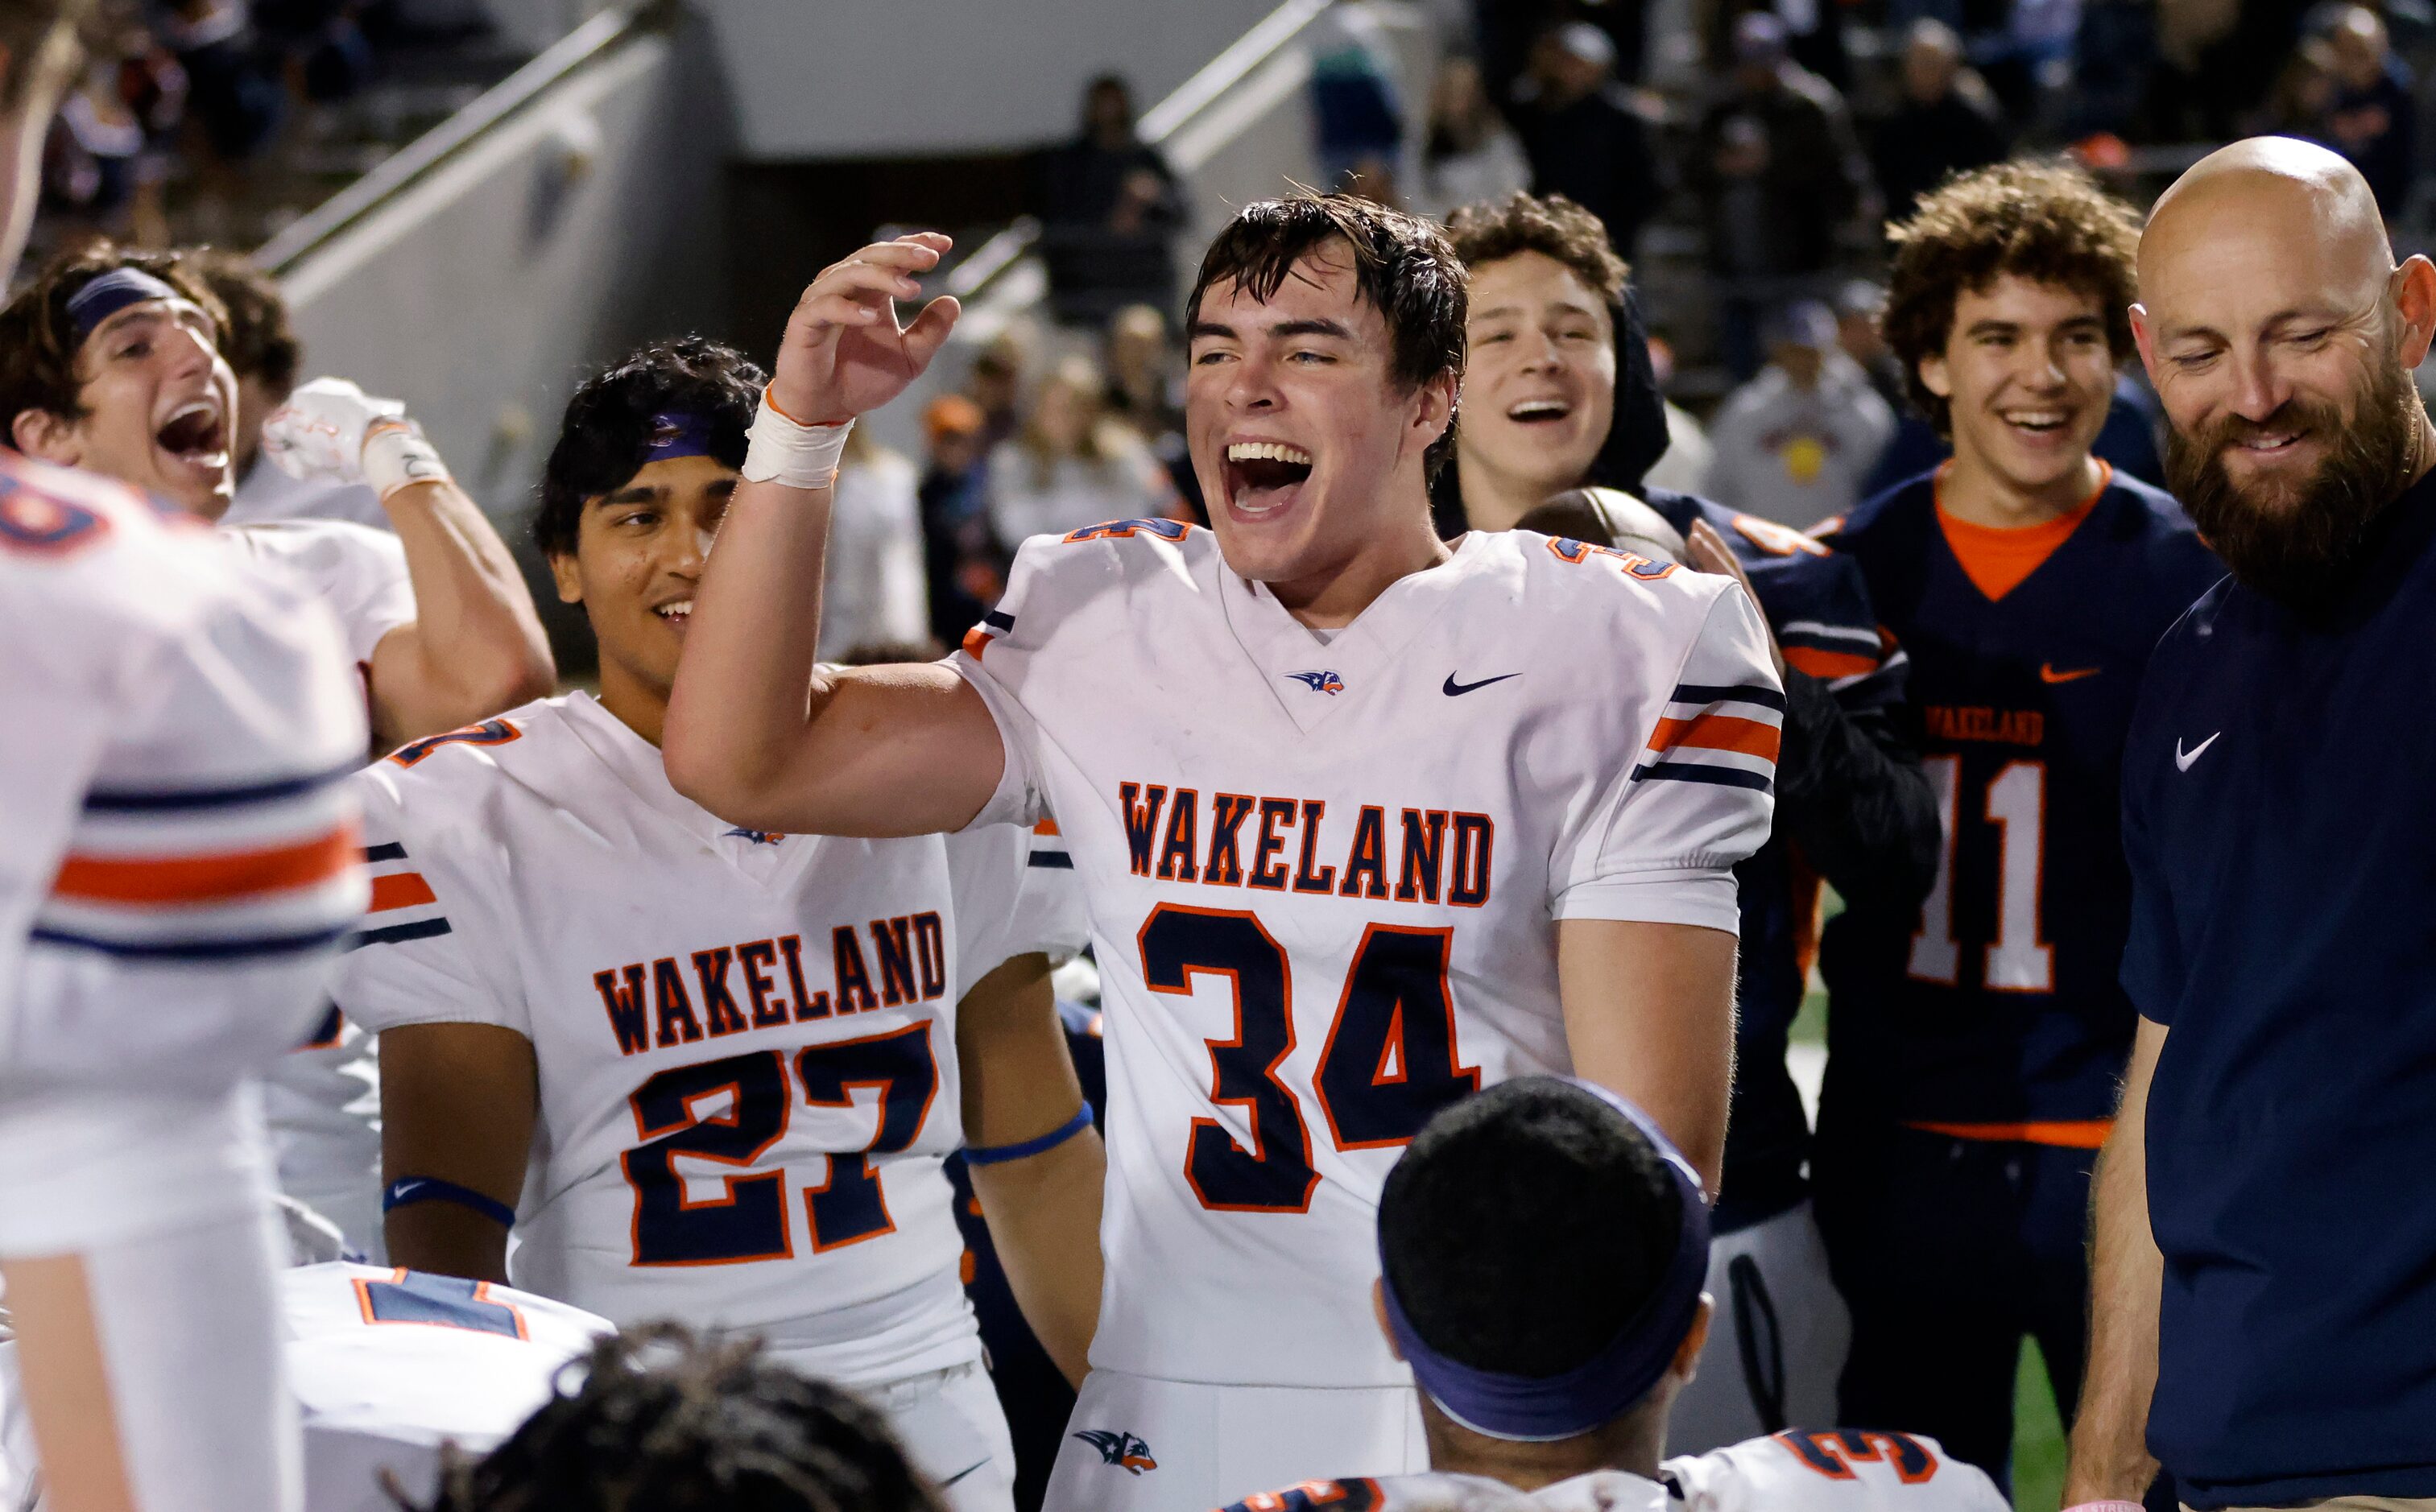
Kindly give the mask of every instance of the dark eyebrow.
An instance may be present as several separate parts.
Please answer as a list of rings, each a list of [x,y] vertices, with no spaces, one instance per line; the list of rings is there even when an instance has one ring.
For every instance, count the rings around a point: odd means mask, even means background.
[[[705,491],[709,495],[722,497],[731,496],[736,490],[740,479],[735,477],[725,477],[710,484]]]
[[[1986,319],[1975,322],[1966,332],[1965,336],[1972,336],[2019,333],[2019,322],[1991,319]]]
[[[1350,330],[1336,321],[1325,319],[1308,319],[1280,322],[1270,327],[1270,334],[1275,337],[1317,336],[1342,339],[1351,339]]]
[[[1188,330],[1188,340],[1198,339],[1205,338],[1227,339],[1234,339],[1237,332],[1230,326],[1206,320],[1195,320]]]
[[[653,502],[660,497],[662,491],[651,485],[633,485],[600,497],[595,502],[600,507],[612,507],[629,504]]]

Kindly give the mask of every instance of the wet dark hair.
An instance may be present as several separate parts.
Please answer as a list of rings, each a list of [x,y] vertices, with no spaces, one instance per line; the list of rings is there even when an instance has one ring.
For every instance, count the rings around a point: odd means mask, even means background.
[[[676,1325],[657,1323],[604,1340],[567,1376],[582,1375],[571,1390],[565,1384],[509,1438],[479,1460],[446,1462],[439,1494],[422,1512],[938,1512],[939,1501],[909,1462],[878,1411],[837,1385],[802,1377],[761,1357],[757,1340],[705,1343]],[[418,1509],[392,1491],[406,1512]]]
[[[1357,295],[1381,313],[1391,341],[1390,375],[1408,391],[1446,375],[1459,386],[1464,371],[1468,285],[1463,266],[1443,233],[1431,223],[1354,195],[1304,193],[1245,205],[1210,244],[1184,305],[1186,332],[1191,333],[1205,291],[1218,282],[1233,281],[1262,303],[1273,298],[1297,262],[1329,241],[1341,241],[1351,249]],[[1434,479],[1453,442],[1453,420],[1427,454],[1428,474]]]
[[[1542,1378],[1574,1370],[1608,1346],[1662,1286],[1677,1248],[1683,1217],[1680,1195],[1656,1147],[1630,1121],[1592,1093],[1558,1078],[1536,1076],[1504,1082],[1444,1109],[1428,1123],[1386,1176],[1378,1210],[1383,1270],[1408,1323],[1431,1349],[1475,1369]]]
[[[56,255],[0,309],[0,442],[12,435],[15,418],[27,410],[43,410],[75,423],[86,417],[77,362],[84,342],[67,307],[74,296],[96,278],[124,269],[133,269],[158,278],[203,310],[213,324],[215,343],[224,352],[230,340],[226,307],[197,272],[176,254],[129,250],[107,240],[96,240]]]
[[[546,464],[531,530],[544,554],[566,555],[575,552],[583,504],[626,483],[646,462],[655,414],[683,411],[707,421],[712,455],[726,467],[741,468],[747,436],[765,379],[761,370],[735,349],[696,335],[652,343],[587,378],[570,398],[558,439]]]

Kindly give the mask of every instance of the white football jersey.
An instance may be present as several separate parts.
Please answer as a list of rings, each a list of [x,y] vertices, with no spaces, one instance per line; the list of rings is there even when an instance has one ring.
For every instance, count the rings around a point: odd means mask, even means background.
[[[1105,1296],[1091,1364],[1136,1376],[1215,1383],[1373,1387],[1409,1381],[1371,1318],[1377,1195],[1385,1173],[1431,1113],[1468,1090],[1521,1073],[1569,1071],[1552,930],[1560,918],[1639,920],[1737,930],[1733,865],[1766,839],[1782,700],[1759,614],[1733,581],[1526,532],[1466,535],[1448,563],[1396,582],[1350,626],[1323,637],[1295,620],[1265,589],[1228,571],[1210,532],[1169,521],[1134,521],[1031,541],[1020,550],[1006,596],[953,660],[992,708],[1007,748],[1005,777],[977,824],[1056,814],[1088,905],[1106,1016],[1110,1180],[1104,1206]]]
[[[1068,889],[1025,892],[1033,836],[1010,826],[962,836],[871,841],[756,833],[733,827],[675,793],[656,750],[586,694],[533,703],[471,729],[410,743],[362,774],[374,900],[334,990],[341,1010],[372,1030],[444,1020],[498,1024],[529,1037],[539,1060],[540,1122],[511,1260],[516,1284],[626,1322],[660,1317],[752,1329],[845,1382],[879,1382],[978,1358],[978,1341],[957,1273],[963,1249],[940,1161],[961,1144],[954,1005],[971,982],[1010,956],[1080,939]]]
[[[332,1013],[316,1028],[307,1045],[277,1062],[264,1080],[264,1111],[282,1190],[335,1221],[352,1244],[373,1257],[382,1253],[378,1203],[379,1176],[376,1062],[371,1038]],[[374,649],[390,632],[415,619],[416,610],[402,545],[387,531],[346,521],[288,519],[248,524],[224,523],[222,534],[247,554],[287,574],[336,616],[367,697]],[[253,472],[278,472],[265,463]]]
[[[304,1443],[305,1506],[311,1512],[396,1512],[380,1478],[388,1470],[419,1502],[435,1491],[444,1445],[477,1457],[504,1440],[549,1398],[561,1371],[614,1329],[607,1321],[570,1306],[502,1286],[414,1272],[333,1262],[288,1269],[278,1277],[287,1382],[299,1405]],[[36,1456],[19,1386],[14,1343],[0,1347],[0,1382],[7,1399],[5,1436],[12,1505],[22,1505]]]
[[[0,471],[0,1102],[84,1094],[119,1102],[112,1116],[70,1121],[29,1155],[34,1168],[72,1177],[9,1192],[0,1238],[22,1249],[78,1247],[131,1200],[92,1165],[124,1139],[130,1089],[199,1097],[224,1093],[302,1039],[317,1019],[329,955],[364,907],[354,796],[342,779],[366,744],[361,701],[327,612],[200,527],[157,510],[119,485],[9,458]],[[182,1188],[175,1171],[130,1174],[172,1206]],[[18,1175],[13,1151],[0,1153],[10,1181]]]
[[[1247,1498],[1226,1512],[2008,1512],[2010,1504],[1983,1470],[1949,1457],[1934,1438],[1905,1434],[1794,1431],[1664,1462],[1658,1481],[1612,1469],[1580,1476],[1527,1493],[1485,1477],[1436,1473],[1340,1482],[1319,1482]]]

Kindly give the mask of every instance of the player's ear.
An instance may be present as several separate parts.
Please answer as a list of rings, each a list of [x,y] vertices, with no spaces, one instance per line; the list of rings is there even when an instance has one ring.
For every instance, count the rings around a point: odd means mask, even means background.
[[[2155,366],[2153,356],[2153,334],[2145,305],[2134,302],[2128,309],[2129,321],[2136,351],[2153,384]]]
[[[2432,339],[2436,339],[2436,267],[2424,255],[2414,253],[2406,259],[2392,277],[2392,301],[2402,330],[2399,356],[2407,367],[2415,368],[2425,357]]]
[[[561,602],[572,605],[583,601],[581,576],[577,560],[573,553],[550,552],[547,558],[558,597]]]
[[[73,424],[65,417],[46,409],[29,408],[17,413],[11,425],[11,438],[19,452],[41,461],[63,466],[76,466],[82,461],[82,449],[76,440]]]
[[[1950,399],[1952,395],[1951,376],[1942,354],[1931,354],[1919,359],[1917,370],[1923,385],[1933,394],[1940,398]]]
[[[1400,1361],[1403,1358],[1393,1330],[1388,1322],[1383,1291],[1383,1279],[1374,1279],[1371,1289],[1371,1298],[1374,1319],[1392,1354]]]
[[[1436,443],[1446,431],[1453,419],[1459,395],[1460,378],[1451,372],[1438,374],[1421,384],[1417,391],[1418,402],[1412,424],[1423,449]]]
[[[1669,1366],[1669,1375],[1686,1384],[1696,1375],[1697,1363],[1706,1341],[1714,1313],[1713,1298],[1705,1292],[1701,1295],[1692,1324],[1678,1347]]]

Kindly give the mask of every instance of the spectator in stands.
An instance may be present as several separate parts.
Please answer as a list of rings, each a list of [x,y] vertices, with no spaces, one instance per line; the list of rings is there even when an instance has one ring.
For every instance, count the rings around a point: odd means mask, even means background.
[[[44,149],[43,206],[64,241],[96,234],[155,249],[170,240],[162,202],[165,148],[181,123],[187,91],[184,73],[135,17],[96,26],[83,78],[62,100]]]
[[[1606,226],[1613,246],[1629,258],[1641,229],[1658,206],[1661,186],[1655,175],[1649,130],[1630,96],[1614,76],[1615,48],[1606,31],[1578,21],[1543,33],[1532,51],[1530,71],[1517,86],[1513,121],[1531,166],[1533,192],[1564,197],[1592,211]]]
[[[1907,218],[1917,200],[1952,173],[2002,161],[2009,149],[2009,135],[1994,98],[1979,77],[1965,65],[1962,42],[1954,28],[1936,19],[1921,19],[1909,27],[1902,58],[1902,103],[1875,131],[1871,158],[1886,214],[1896,218]]]
[[[986,421],[979,406],[964,395],[948,394],[933,400],[923,414],[928,454],[917,490],[924,547],[925,573],[933,639],[953,645],[1003,593],[1007,560],[992,534],[985,492]]]
[[[1499,200],[1529,186],[1532,169],[1518,137],[1492,104],[1477,61],[1456,53],[1443,60],[1435,79],[1418,178],[1408,198],[1415,212],[1441,221],[1460,204]]]
[[[1110,324],[1105,349],[1105,370],[1109,375],[1108,412],[1135,432],[1167,474],[1175,490],[1200,513],[1200,490],[1183,434],[1183,376],[1169,341],[1164,316],[1153,306],[1134,304],[1120,312]]]
[[[1074,357],[1059,364],[1040,386],[1022,431],[992,452],[989,466],[990,513],[998,541],[1011,551],[1034,534],[1066,532],[1110,520],[1160,516],[1174,513],[1179,503],[1164,471],[1135,434],[1107,415],[1103,378],[1088,359]]]
[[[1876,284],[1858,279],[1848,281],[1838,292],[1836,303],[1838,348],[1858,365],[1894,413],[1901,414],[1905,391],[1902,366],[1885,340],[1881,324],[1887,291]]]
[[[1865,164],[1842,98],[1828,83],[1793,63],[1786,53],[1784,25],[1767,11],[1741,16],[1734,32],[1735,65],[1730,93],[1705,113],[1689,165],[1691,182],[1701,198],[1711,241],[1711,263],[1721,275],[1720,334],[1728,365],[1738,379],[1748,379],[1759,366],[1758,324],[1764,310],[1786,300],[1818,297],[1834,261],[1837,228],[1863,208],[1870,189]]]
[[[1396,55],[1376,16],[1366,6],[1335,5],[1323,11],[1308,31],[1312,68],[1311,100],[1318,161],[1325,186],[1360,194],[1385,204],[1399,204],[1399,162],[1402,151],[1403,123],[1395,83]]]
[[[2386,25],[2374,9],[2355,4],[2342,9],[2326,35],[2331,54],[2333,90],[2322,113],[2308,133],[2342,154],[2367,180],[2382,215],[2390,223],[2402,214],[2413,184],[2415,125],[2412,72],[2391,49]]]
[[[283,87],[256,61],[252,22],[246,0],[171,0],[157,15],[160,39],[176,57],[190,81],[192,111],[213,153],[225,163],[244,160],[258,151],[279,128],[287,108]]]
[[[1895,429],[1895,416],[1855,362],[1840,350],[1835,315],[1821,303],[1805,301],[1788,306],[1773,320],[1768,335],[1771,362],[1729,397],[1715,418],[1710,434],[1717,455],[1706,491],[1720,503],[1804,530],[1848,511],[1862,497],[1862,486]]]
[[[369,486],[294,478],[260,454],[261,424],[292,393],[302,369],[303,351],[278,285],[238,253],[203,248],[180,259],[220,301],[228,317],[221,352],[236,376],[238,401],[232,443],[237,492],[224,521],[234,524],[287,519],[343,519],[387,530],[390,524],[376,494]]]
[[[1131,91],[1122,77],[1103,74],[1086,88],[1082,130],[1073,141],[1042,156],[1035,210],[1043,223],[1042,248],[1051,279],[1051,306],[1059,321],[1097,325],[1122,304],[1144,301],[1164,308],[1173,301],[1172,238],[1183,217],[1182,194],[1161,154],[1137,135]]]
[[[848,435],[834,488],[826,573],[823,588],[819,656],[833,661],[855,648],[879,643],[921,642],[929,636],[930,625],[917,473],[911,461],[872,440],[867,426]]]
[[[986,342],[975,356],[963,391],[983,411],[984,447],[993,447],[1013,437],[1020,424],[1023,388],[1035,346],[1031,330],[1012,322]]]

